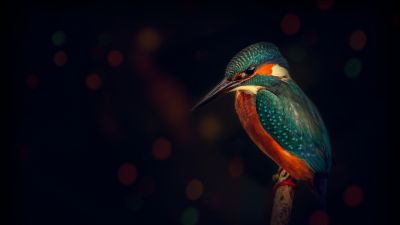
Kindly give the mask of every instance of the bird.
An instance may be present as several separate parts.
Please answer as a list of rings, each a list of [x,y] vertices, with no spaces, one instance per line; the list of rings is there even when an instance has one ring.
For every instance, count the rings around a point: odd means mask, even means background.
[[[222,80],[191,109],[194,110],[204,105],[218,97],[231,92],[235,92],[235,110],[242,126],[252,141],[256,146],[279,166],[280,170],[286,173],[294,182],[303,181],[309,185],[320,201],[321,207],[326,208],[327,181],[332,165],[332,149],[327,129],[317,108],[300,87],[291,77],[288,62],[275,44],[268,42],[258,42],[247,47],[238,52],[228,63]]]

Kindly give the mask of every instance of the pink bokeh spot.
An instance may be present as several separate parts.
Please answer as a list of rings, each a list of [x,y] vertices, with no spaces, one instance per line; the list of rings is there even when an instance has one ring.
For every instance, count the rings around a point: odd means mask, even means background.
[[[121,165],[118,170],[118,178],[122,185],[130,185],[134,183],[136,181],[138,174],[137,168],[131,163],[125,163]]]

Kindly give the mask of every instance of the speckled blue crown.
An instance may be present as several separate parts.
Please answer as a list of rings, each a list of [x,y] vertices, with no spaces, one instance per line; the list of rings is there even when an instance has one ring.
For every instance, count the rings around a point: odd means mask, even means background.
[[[225,73],[225,77],[229,78],[236,73],[241,72],[245,70],[251,66],[256,66],[266,62],[276,63],[288,69],[288,64],[285,58],[281,54],[277,46],[271,43],[267,42],[260,42],[251,45],[243,49],[234,56],[230,61],[227,66]]]

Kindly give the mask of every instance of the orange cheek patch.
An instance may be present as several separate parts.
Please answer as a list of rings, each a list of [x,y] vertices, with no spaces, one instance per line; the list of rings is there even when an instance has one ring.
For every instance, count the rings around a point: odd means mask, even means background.
[[[264,64],[262,65],[256,69],[255,74],[266,75],[271,75],[272,73],[272,67],[276,64]]]

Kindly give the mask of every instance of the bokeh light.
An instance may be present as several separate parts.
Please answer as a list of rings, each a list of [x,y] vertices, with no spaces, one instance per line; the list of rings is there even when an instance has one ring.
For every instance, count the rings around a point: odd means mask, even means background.
[[[192,207],[188,207],[190,208],[185,209],[181,216],[181,221],[182,225],[193,225],[197,224],[197,223],[199,219],[199,213],[197,209]]]
[[[66,36],[64,31],[59,31],[55,32],[52,36],[52,41],[54,45],[59,46],[63,45],[65,43],[66,37]]]
[[[143,204],[143,201],[140,195],[136,194],[134,194],[132,195],[127,197],[126,202],[126,206],[130,209],[134,211],[137,211],[141,209]]]
[[[129,185],[133,184],[136,180],[138,175],[138,172],[136,166],[131,163],[127,162],[126,162],[119,167],[118,172],[118,178],[121,184],[125,185]]]
[[[334,4],[334,0],[318,0],[316,1],[317,7],[321,10],[327,10],[331,8],[332,8],[333,4]]]
[[[97,90],[101,87],[102,83],[102,79],[101,78],[98,74],[94,73],[90,74],[86,77],[86,85],[88,88],[88,89],[93,91]]]
[[[160,35],[156,29],[149,27],[150,28],[145,28],[140,31],[138,35],[137,40],[139,47],[147,51],[153,51],[159,48],[159,47],[161,43],[161,39]]]
[[[393,38],[400,25],[400,16],[368,4],[342,4],[336,0],[314,0],[308,5],[279,2],[263,5],[230,4],[203,6],[190,1],[179,4],[148,5],[91,3],[78,6],[67,4],[63,7],[47,7],[39,5],[18,5],[14,18],[8,18],[15,28],[11,29],[13,40],[5,45],[12,47],[12,73],[2,74],[12,80],[4,82],[12,88],[15,119],[9,132],[14,136],[11,150],[17,164],[15,196],[21,196],[15,213],[22,224],[60,223],[113,224],[181,224],[193,217],[193,213],[184,213],[188,207],[194,208],[196,218],[194,224],[266,224],[270,218],[274,199],[272,174],[276,172],[276,163],[260,152],[246,133],[237,117],[232,93],[193,113],[190,109],[217,80],[222,79],[229,60],[242,48],[260,41],[267,41],[276,45],[289,63],[294,81],[314,100],[323,115],[333,147],[341,150],[335,156],[337,160],[328,193],[328,224],[379,224],[386,212],[385,201],[380,195],[387,185],[382,179],[385,169],[386,158],[367,153],[364,160],[357,160],[361,152],[372,152],[377,149],[384,154],[387,123],[381,119],[388,113],[385,83],[397,74],[388,68],[386,47],[392,47],[386,40]],[[318,208],[318,201],[306,185],[298,184],[290,224],[309,224],[311,220],[322,221],[312,213]],[[365,162],[374,162],[374,173],[367,175],[359,172],[371,170],[371,164]],[[374,139],[366,142],[364,137],[372,136],[370,130],[375,130]],[[368,130],[360,117],[369,119]],[[353,106],[350,114],[340,108]],[[369,99],[377,99],[373,108]]]
[[[200,122],[199,126],[199,130],[200,134],[204,139],[209,140],[214,140],[218,138],[221,133],[222,129],[221,121],[215,115],[211,114],[204,116]]]
[[[231,177],[235,178],[239,177],[243,175],[243,169],[244,167],[242,159],[240,157],[236,157],[230,160],[229,159],[228,168],[228,173]]]
[[[169,140],[165,138],[158,138],[153,142],[152,149],[152,154],[155,159],[160,160],[166,160],[171,154],[171,144]]]
[[[288,35],[293,35],[297,33],[300,29],[300,20],[298,16],[294,14],[286,14],[282,20],[281,25],[282,32]]]
[[[362,190],[359,186],[355,185],[351,185],[345,190],[344,195],[344,201],[347,206],[352,207],[356,207],[361,204],[362,200],[363,202],[364,195]]]
[[[327,213],[325,211],[321,210],[315,210],[311,215],[309,219],[309,225],[328,225],[329,223],[329,217]]]
[[[192,179],[188,184],[186,188],[186,195],[189,200],[196,200],[200,198],[202,196],[204,188],[203,189],[203,184],[200,180],[196,179]]]
[[[115,67],[117,67],[121,65],[123,61],[123,55],[120,51],[116,50],[111,50],[113,51],[110,51],[107,57],[107,60],[110,66]]]
[[[357,58],[352,58],[348,60],[345,65],[345,73],[349,78],[353,78],[358,76],[360,73],[362,69],[362,65],[361,61]]]
[[[360,50],[364,48],[367,42],[367,37],[364,31],[360,30],[356,30],[352,32],[350,36],[349,43],[350,47],[355,51]]]
[[[61,67],[65,65],[67,61],[68,57],[67,59],[67,54],[63,51],[57,51],[54,55],[53,60],[56,65]]]
[[[38,79],[36,75],[35,74],[31,74],[27,77],[26,81],[26,85],[27,83],[28,88],[32,89],[36,89],[38,86]]]

